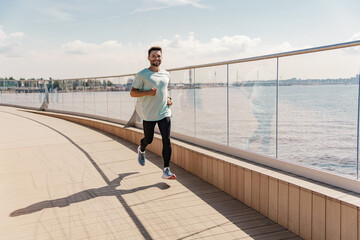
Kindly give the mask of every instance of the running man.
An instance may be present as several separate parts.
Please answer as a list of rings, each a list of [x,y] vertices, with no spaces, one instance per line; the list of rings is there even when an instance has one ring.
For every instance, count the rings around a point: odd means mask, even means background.
[[[148,59],[150,63],[150,67],[144,69],[137,74],[133,83],[130,93],[131,97],[140,97],[143,114],[143,124],[144,138],[140,140],[140,145],[138,148],[138,161],[141,166],[145,166],[145,151],[147,146],[153,141],[155,124],[157,124],[161,134],[163,147],[162,154],[164,161],[164,168],[162,178],[167,179],[176,179],[176,176],[170,170],[171,146],[170,140],[171,120],[171,111],[170,106],[172,105],[172,101],[168,94],[169,74],[166,70],[160,69],[160,65],[162,60],[162,51],[161,47],[151,47],[148,51]]]

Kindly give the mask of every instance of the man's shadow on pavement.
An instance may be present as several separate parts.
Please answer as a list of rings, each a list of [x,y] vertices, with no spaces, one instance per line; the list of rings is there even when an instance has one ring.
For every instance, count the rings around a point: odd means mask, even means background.
[[[54,200],[48,200],[36,203],[24,208],[15,211],[10,213],[10,217],[14,217],[32,213],[40,211],[46,208],[63,207],[69,206],[71,204],[80,202],[102,196],[115,196],[119,198],[122,195],[128,194],[150,188],[155,187],[164,190],[170,188],[170,186],[164,182],[140,187],[132,189],[125,190],[118,190],[115,188],[119,186],[122,179],[130,175],[138,173],[139,172],[131,172],[129,173],[119,174],[119,177],[111,181],[107,186],[103,187],[90,189],[79,192],[63,198],[59,198]]]

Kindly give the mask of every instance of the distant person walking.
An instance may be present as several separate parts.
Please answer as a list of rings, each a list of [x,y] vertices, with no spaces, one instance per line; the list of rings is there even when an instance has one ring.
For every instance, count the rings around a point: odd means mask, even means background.
[[[155,124],[157,124],[161,134],[163,147],[162,153],[164,161],[164,168],[162,178],[167,179],[176,179],[176,176],[170,170],[171,146],[170,140],[171,120],[171,111],[170,106],[172,105],[172,101],[168,94],[169,74],[166,70],[160,69],[160,65],[162,61],[162,51],[161,47],[151,47],[148,51],[148,59],[150,63],[150,67],[144,69],[137,74],[131,88],[130,95],[133,97],[139,97],[142,106],[143,118],[143,124],[144,138],[140,140],[140,145],[138,148],[138,161],[141,166],[145,166],[145,151],[147,146],[153,141]]]

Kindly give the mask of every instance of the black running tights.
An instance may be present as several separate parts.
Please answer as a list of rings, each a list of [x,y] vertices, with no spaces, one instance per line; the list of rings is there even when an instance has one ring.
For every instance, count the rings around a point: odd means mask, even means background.
[[[171,154],[172,148],[171,150],[170,135],[171,125],[171,121],[170,117],[165,117],[164,119],[157,121],[143,121],[144,138],[142,139],[141,140],[141,151],[145,151],[147,145],[151,144],[153,140],[154,134],[154,129],[157,122],[162,138],[162,140],[163,148],[162,153],[164,161],[164,168],[169,167],[170,163]]]

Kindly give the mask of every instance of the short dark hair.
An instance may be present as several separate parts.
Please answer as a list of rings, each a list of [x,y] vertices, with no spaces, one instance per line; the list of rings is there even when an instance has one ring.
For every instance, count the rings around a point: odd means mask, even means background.
[[[159,46],[155,46],[151,47],[148,51],[148,56],[150,56],[151,51],[158,51],[162,52],[162,48]]]

